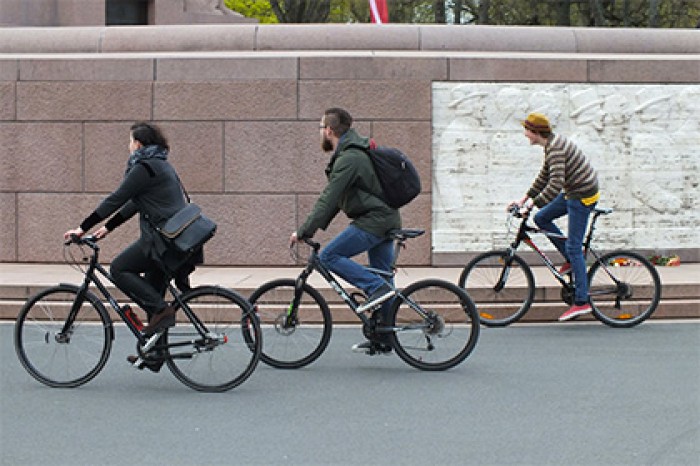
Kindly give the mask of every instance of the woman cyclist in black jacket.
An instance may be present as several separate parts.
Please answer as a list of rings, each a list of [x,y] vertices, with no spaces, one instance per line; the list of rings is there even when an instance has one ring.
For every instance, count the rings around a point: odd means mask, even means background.
[[[93,233],[98,238],[103,238],[138,212],[140,216],[140,237],[117,256],[111,264],[111,273],[115,283],[120,289],[140,299],[148,316],[148,325],[143,329],[146,336],[175,324],[175,309],[165,302],[164,296],[170,274],[164,270],[162,245],[152,225],[160,225],[185,206],[187,202],[178,176],[168,160],[169,145],[159,128],[154,125],[139,122],[131,125],[129,147],[130,153],[124,178],[116,190],[107,196],[88,217],[83,220],[79,227],[68,231],[63,235],[67,239],[72,235],[81,236],[99,223],[111,216],[105,224]]]

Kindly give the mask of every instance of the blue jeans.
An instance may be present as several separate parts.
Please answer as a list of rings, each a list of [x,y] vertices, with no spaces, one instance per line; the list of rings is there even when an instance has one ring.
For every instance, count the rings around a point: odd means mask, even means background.
[[[583,254],[583,241],[590,214],[596,204],[587,206],[577,199],[565,199],[564,194],[559,194],[554,200],[538,211],[534,218],[536,225],[541,229],[558,234],[562,234],[561,230],[553,223],[554,220],[568,214],[568,234],[566,240],[550,237],[550,240],[571,265],[574,281],[575,290],[574,299],[576,305],[586,304],[589,300],[585,258]]]
[[[376,236],[350,224],[346,229],[333,239],[321,252],[319,258],[322,264],[343,279],[365,292],[368,296],[385,284],[385,280],[377,274],[370,271],[365,267],[350,259],[355,256],[367,251],[369,260],[369,267],[390,272],[393,259],[393,241],[385,237]]]
[[[367,251],[369,260],[369,267],[390,272],[394,256],[394,250],[393,241],[386,237],[379,237],[354,226],[350,225],[330,242],[321,252],[319,258],[322,264],[343,279],[360,289],[368,296],[387,283],[383,278],[352,260],[350,258]],[[382,321],[386,324],[392,300],[391,298],[382,304],[380,313]],[[388,336],[383,335],[376,340],[384,343],[388,343]]]

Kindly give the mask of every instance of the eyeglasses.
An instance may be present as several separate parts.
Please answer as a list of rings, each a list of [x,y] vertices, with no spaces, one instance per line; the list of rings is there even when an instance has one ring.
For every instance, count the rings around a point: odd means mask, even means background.
[[[320,125],[319,127],[320,129],[324,129],[327,128],[327,125]]]

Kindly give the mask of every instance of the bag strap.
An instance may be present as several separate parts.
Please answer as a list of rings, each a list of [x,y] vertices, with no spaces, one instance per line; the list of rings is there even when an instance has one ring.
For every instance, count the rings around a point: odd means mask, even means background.
[[[173,167],[173,171],[178,182],[181,188],[183,194],[188,204],[191,204],[191,199],[179,176]],[[147,160],[142,160],[136,163],[142,164],[151,175],[155,177],[155,172],[151,166],[149,165]],[[161,229],[154,224],[148,214],[144,214],[144,217],[156,232],[161,233]]]

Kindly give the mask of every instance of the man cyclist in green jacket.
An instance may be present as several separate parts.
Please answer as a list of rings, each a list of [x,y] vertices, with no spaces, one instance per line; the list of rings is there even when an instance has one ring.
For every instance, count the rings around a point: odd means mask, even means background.
[[[352,221],[349,226],[329,243],[321,252],[319,258],[326,267],[345,280],[362,290],[368,298],[358,309],[358,313],[371,310],[383,304],[381,314],[384,318],[395,291],[380,276],[350,259],[366,251],[369,259],[369,266],[376,269],[390,271],[394,253],[392,240],[387,237],[388,231],[401,227],[401,218],[398,210],[387,205],[382,199],[382,189],[370,159],[365,150],[370,148],[370,139],[360,136],[351,128],[353,119],[345,109],[331,108],[325,111],[320,123],[321,148],[332,155],[326,171],[328,182],[307,219],[290,237],[290,247],[304,238],[311,238],[319,228],[325,230],[336,215],[342,210]],[[353,351],[371,354],[392,351],[385,336],[353,346]]]

